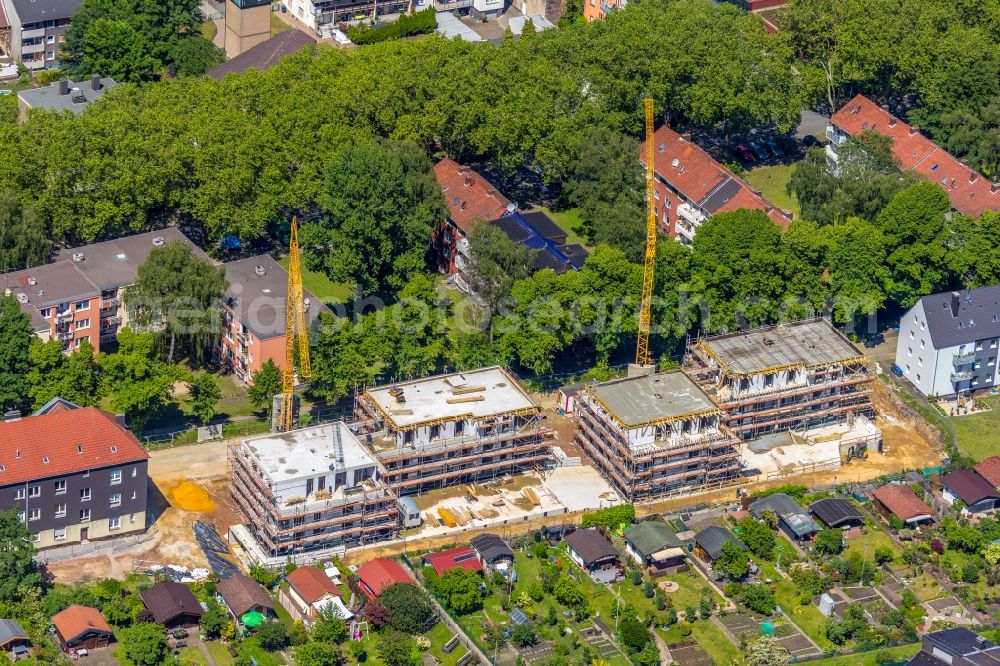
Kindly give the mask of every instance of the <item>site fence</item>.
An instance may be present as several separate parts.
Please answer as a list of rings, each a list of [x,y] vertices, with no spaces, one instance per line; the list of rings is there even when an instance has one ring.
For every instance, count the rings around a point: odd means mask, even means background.
[[[55,563],[82,557],[87,557],[101,554],[114,555],[125,551],[152,538],[159,531],[155,523],[142,533],[120,537],[112,540],[96,541],[88,543],[81,543],[46,549],[37,553],[34,558],[37,563]]]

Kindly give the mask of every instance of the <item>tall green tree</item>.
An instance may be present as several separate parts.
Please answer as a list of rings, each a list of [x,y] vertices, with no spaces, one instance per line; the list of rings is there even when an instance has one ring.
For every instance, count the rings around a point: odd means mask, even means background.
[[[0,513],[0,602],[13,603],[20,601],[23,591],[33,589],[42,589],[43,578],[34,561],[35,548],[31,540],[31,535],[23,521],[18,519],[18,509],[14,508]]]
[[[849,218],[845,223],[835,225],[829,229],[830,242],[828,260],[829,277],[833,293],[833,313],[836,321],[846,323],[861,315],[870,315],[886,304],[890,275],[885,263],[887,244],[881,230],[869,223],[856,218]]]
[[[269,413],[272,407],[273,396],[280,393],[282,385],[281,372],[273,360],[269,358],[263,363],[261,367],[253,376],[253,383],[247,390],[247,396],[252,405],[259,410],[263,410]]]
[[[295,648],[293,652],[293,659],[296,666],[339,666],[344,663],[343,653],[334,647],[325,643],[311,641]]]
[[[52,243],[42,219],[33,209],[22,206],[17,200],[13,192],[9,190],[0,192],[0,272],[4,272],[22,269],[46,263],[52,251]]]
[[[191,245],[177,241],[153,249],[145,261],[139,266],[136,281],[125,293],[125,304],[134,325],[142,329],[156,331],[158,339],[165,348],[167,363],[172,363],[178,351],[199,364],[208,358],[221,330],[220,304],[222,295],[229,286],[224,269],[194,255]]]
[[[0,409],[5,410],[26,408],[30,403],[28,398],[29,386],[27,376],[31,368],[30,347],[34,336],[31,329],[29,316],[21,310],[18,302],[14,296],[0,295]]]
[[[471,256],[471,264],[467,272],[472,290],[485,302],[491,314],[497,311],[501,300],[509,294],[514,282],[527,277],[533,272],[533,263],[537,252],[511,240],[499,226],[480,221],[473,229],[469,237],[469,245]]]
[[[141,622],[121,631],[120,643],[123,653],[130,663],[140,666],[157,666],[165,660],[169,652],[162,628],[154,623]]]
[[[99,374],[99,367],[96,361],[93,348],[88,339],[84,339],[74,353],[68,355],[64,353],[62,343],[56,340],[45,342],[35,339],[29,349],[31,368],[27,379],[30,385],[29,394],[36,409],[57,396],[81,406],[96,405],[103,396]]]
[[[217,404],[221,397],[221,390],[215,376],[206,372],[202,372],[194,376],[189,383],[192,412],[202,424],[207,424],[217,413]]]
[[[173,383],[188,378],[188,373],[177,366],[169,365],[160,360],[154,352],[154,339],[152,333],[136,333],[126,327],[118,334],[118,350],[114,353],[101,352],[97,360],[101,369],[102,391],[112,396],[111,403],[112,408],[125,415],[126,421],[134,431],[141,430],[152,417],[170,401]]]

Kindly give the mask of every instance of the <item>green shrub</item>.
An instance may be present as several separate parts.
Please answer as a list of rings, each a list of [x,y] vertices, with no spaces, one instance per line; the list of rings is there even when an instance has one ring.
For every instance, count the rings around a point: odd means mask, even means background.
[[[405,15],[393,22],[373,27],[361,26],[352,26],[348,27],[347,33],[350,40],[359,45],[376,43],[389,40],[399,39],[406,36],[431,33],[436,29],[436,10],[432,7],[409,15]]]
[[[679,632],[682,636],[686,637],[691,635],[692,631],[692,626],[690,622],[685,621],[679,624]]]
[[[597,526],[601,526],[613,531],[623,524],[629,524],[633,522],[635,518],[635,509],[633,505],[629,504],[624,504],[585,514],[582,518],[581,523],[581,528],[587,528]]]

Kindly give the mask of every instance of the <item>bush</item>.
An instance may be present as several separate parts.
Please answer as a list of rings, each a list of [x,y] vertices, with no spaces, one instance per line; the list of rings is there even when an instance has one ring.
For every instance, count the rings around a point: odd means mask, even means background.
[[[374,27],[360,26],[349,26],[347,32],[349,39],[358,45],[375,43],[390,40],[399,39],[406,36],[431,33],[437,28],[436,11],[432,6],[427,9],[417,12],[411,15],[405,15],[393,22]]]
[[[839,554],[843,548],[843,538],[842,531],[838,529],[826,529],[819,532],[815,538],[813,547],[816,552],[832,555]]]
[[[783,493],[791,497],[796,500],[802,500],[809,490],[805,485],[797,484],[789,484],[759,491],[752,496],[753,499],[760,499],[778,493]]]
[[[889,527],[894,530],[900,530],[905,527],[905,523],[901,519],[894,515],[889,518]]]
[[[619,628],[619,635],[623,644],[633,653],[640,651],[650,639],[649,632],[645,625],[631,615],[622,619]]]
[[[530,623],[526,622],[516,626],[511,634],[511,641],[519,647],[527,647],[533,645],[537,642],[536,632]]]
[[[653,598],[655,591],[655,587],[652,582],[646,581],[644,588],[644,594],[645,598]]]
[[[893,556],[892,549],[887,546],[880,546],[874,550],[874,557],[877,564],[882,565],[892,560]]]
[[[587,528],[597,526],[601,526],[611,530],[617,529],[620,525],[632,523],[635,519],[635,509],[633,505],[629,504],[624,504],[585,514],[582,518],[581,523],[581,528]]]
[[[390,628],[405,634],[417,634],[423,631],[428,622],[435,613],[433,605],[425,593],[417,585],[406,583],[398,583],[387,588],[378,599],[379,603],[388,612],[388,619],[387,623]]]
[[[642,575],[641,571],[636,570],[631,573],[631,581],[634,586],[639,586],[642,582]]]
[[[276,651],[282,649],[288,645],[289,639],[287,630],[285,626],[279,622],[274,621],[270,621],[260,625],[253,631],[262,649],[269,651]]]
[[[665,610],[666,606],[666,601],[664,597],[660,595],[656,595],[655,602],[657,611],[661,612]]]
[[[746,585],[743,591],[743,602],[746,607],[758,613],[765,615],[769,615],[773,612],[775,605],[775,600],[773,594],[767,588],[762,585],[754,584]]]
[[[690,622],[685,621],[680,623],[678,631],[684,637],[690,636],[692,632],[692,626]]]

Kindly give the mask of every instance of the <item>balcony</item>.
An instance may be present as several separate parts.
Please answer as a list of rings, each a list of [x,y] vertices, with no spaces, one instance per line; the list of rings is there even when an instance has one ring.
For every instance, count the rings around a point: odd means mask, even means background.
[[[68,309],[61,312],[56,312],[55,318],[57,322],[65,322],[72,321],[73,317],[73,312]]]
[[[21,39],[26,40],[40,38],[44,38],[45,34],[44,28],[35,28],[31,29],[21,30]]]
[[[465,271],[467,268],[467,263],[464,259],[462,255],[456,255],[455,260],[456,267],[461,271]]]
[[[44,43],[39,43],[37,44],[22,44],[22,55],[32,54],[36,53],[40,53],[44,51],[45,47]]]
[[[677,208],[677,213],[680,217],[688,222],[693,227],[699,226],[706,218],[704,214],[693,206],[688,203],[682,203]]]
[[[838,146],[843,145],[848,138],[846,134],[842,133],[832,125],[827,125],[826,131],[826,135],[830,142]]]
[[[452,11],[471,7],[473,3],[472,0],[452,0],[445,2],[438,0],[434,3],[436,11]]]
[[[951,383],[952,381],[954,383],[971,380],[973,376],[973,371],[957,371],[950,374]]]
[[[953,365],[956,367],[963,365],[969,364],[974,362],[976,357],[975,351],[972,351],[964,353],[956,354],[953,357]]]
[[[101,300],[101,309],[107,309],[118,308],[121,302],[119,298],[115,297],[116,298],[106,298]]]
[[[467,257],[471,256],[470,251],[471,253],[469,241],[467,238],[462,238],[457,241],[455,245],[459,252]]]

